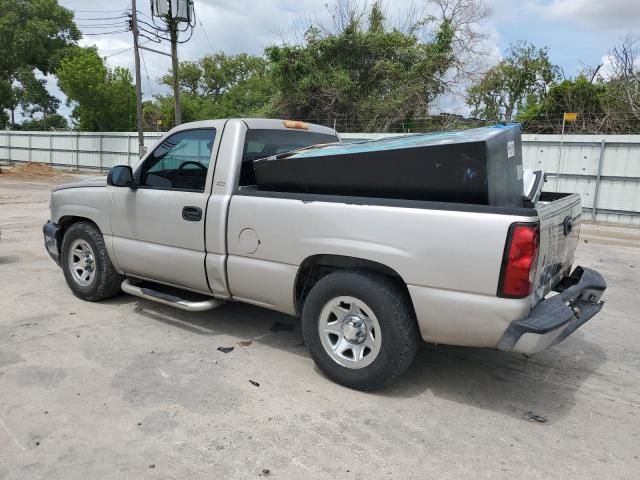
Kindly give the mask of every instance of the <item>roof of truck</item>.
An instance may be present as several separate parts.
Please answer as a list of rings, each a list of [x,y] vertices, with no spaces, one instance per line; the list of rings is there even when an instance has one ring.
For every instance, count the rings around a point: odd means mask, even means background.
[[[227,122],[244,122],[249,129],[272,129],[291,130],[296,128],[287,127],[285,123],[290,121],[279,119],[253,118],[232,118],[228,119],[218,119],[206,120],[184,123],[172,129],[171,132],[196,128],[213,128],[222,129]],[[332,128],[305,122],[290,122],[293,124],[298,124],[300,130],[331,135],[337,135],[337,132]]]

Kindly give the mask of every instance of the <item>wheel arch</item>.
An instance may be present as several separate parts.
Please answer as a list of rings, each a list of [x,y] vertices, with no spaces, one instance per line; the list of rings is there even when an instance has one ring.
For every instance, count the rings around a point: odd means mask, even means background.
[[[329,274],[338,270],[356,270],[372,272],[394,279],[408,295],[408,289],[405,282],[397,271],[390,267],[378,262],[363,258],[350,256],[330,254],[316,254],[306,258],[299,266],[294,285],[294,304],[297,315],[301,314],[305,299],[312,287],[322,278]]]
[[[74,224],[82,221],[91,223],[100,231],[99,226],[95,222],[88,218],[79,216],[70,215],[66,215],[59,218],[56,224],[59,228],[56,232],[55,237],[56,237],[58,254],[61,258],[62,252],[62,244],[64,236],[67,230]]]
[[[64,236],[70,227],[81,222],[92,224],[104,237],[105,234],[98,223],[92,219],[87,217],[76,215],[65,215],[60,217],[57,224],[60,228],[58,235],[58,253],[62,259],[62,247]],[[105,243],[106,249],[112,263],[118,272],[119,273],[123,273],[118,263],[110,241],[105,238]]]
[[[59,249],[61,248],[61,244],[65,234],[68,229],[73,225],[77,223],[83,222],[90,223],[98,229],[102,234],[102,231],[99,226],[96,222],[89,218],[80,216],[72,215],[67,215],[60,217],[57,224],[60,228],[59,235],[60,235],[59,242]]]

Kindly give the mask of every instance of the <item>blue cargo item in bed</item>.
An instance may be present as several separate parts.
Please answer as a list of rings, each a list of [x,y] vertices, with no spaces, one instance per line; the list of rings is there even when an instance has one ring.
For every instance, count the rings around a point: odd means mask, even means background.
[[[399,136],[361,142],[329,144],[253,161],[258,190],[290,192],[468,203],[518,208],[523,202],[523,174],[520,125],[511,124],[452,132]]]

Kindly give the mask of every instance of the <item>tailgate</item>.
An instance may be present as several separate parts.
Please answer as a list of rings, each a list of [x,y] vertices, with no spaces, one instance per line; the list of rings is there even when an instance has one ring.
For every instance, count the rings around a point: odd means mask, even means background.
[[[538,213],[540,225],[540,245],[533,297],[533,305],[539,303],[563,277],[570,275],[578,240],[582,210],[580,196],[575,194],[544,192],[536,206]]]

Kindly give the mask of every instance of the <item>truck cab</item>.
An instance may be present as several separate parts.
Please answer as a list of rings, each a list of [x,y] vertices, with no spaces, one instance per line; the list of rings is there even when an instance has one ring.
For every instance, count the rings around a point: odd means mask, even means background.
[[[63,226],[78,217],[78,210],[91,209],[91,220],[95,222],[103,236],[109,256],[116,270],[129,277],[147,279],[225,299],[230,297],[226,273],[226,222],[230,199],[240,183],[252,183],[253,171],[252,160],[321,143],[338,142],[339,138],[334,130],[314,125],[263,119],[231,119],[194,122],[181,125],[160,140],[138,164],[129,169],[125,166],[111,171],[108,179],[61,186],[54,189],[51,207],[54,215]],[[113,179],[119,185],[126,181],[127,189],[113,186]]]

